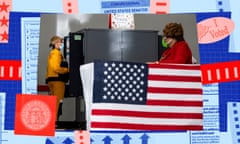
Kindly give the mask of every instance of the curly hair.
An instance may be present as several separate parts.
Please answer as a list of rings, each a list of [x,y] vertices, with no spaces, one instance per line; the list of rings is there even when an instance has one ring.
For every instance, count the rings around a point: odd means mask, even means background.
[[[165,37],[175,38],[177,41],[181,41],[184,40],[184,36],[183,38],[184,33],[182,25],[179,23],[175,23],[171,22],[171,23],[166,24],[163,30],[163,33]]]
[[[60,37],[55,35],[56,36],[53,36],[50,40],[50,42],[49,47],[50,47],[54,48],[54,44],[59,40],[61,41],[64,40]]]

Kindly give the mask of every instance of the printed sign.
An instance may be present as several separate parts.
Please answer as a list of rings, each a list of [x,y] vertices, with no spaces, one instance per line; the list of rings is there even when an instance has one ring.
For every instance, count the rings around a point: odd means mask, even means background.
[[[133,29],[135,28],[134,19],[134,15],[132,14],[110,14],[110,28],[115,29]]]

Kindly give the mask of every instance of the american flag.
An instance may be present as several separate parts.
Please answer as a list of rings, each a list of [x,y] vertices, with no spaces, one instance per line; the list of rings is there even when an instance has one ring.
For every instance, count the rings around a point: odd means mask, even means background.
[[[202,89],[200,65],[158,64],[150,64],[129,62],[113,61],[95,61],[94,66],[93,97],[91,105],[90,124],[90,129],[93,130],[203,130],[203,118],[202,109],[203,105],[202,96]]]

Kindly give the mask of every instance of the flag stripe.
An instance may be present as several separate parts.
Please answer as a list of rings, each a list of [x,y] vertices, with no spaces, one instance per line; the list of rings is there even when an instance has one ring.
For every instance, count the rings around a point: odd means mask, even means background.
[[[138,118],[140,117],[135,117],[117,116],[106,116],[108,115],[100,116],[95,115],[91,117],[93,123],[94,121],[99,122],[106,122],[104,121],[108,120],[108,122],[115,122],[133,124],[140,124],[157,125],[162,125],[164,124],[169,125],[173,124],[174,125],[187,125],[185,124],[192,125],[198,125],[202,124],[202,119],[179,119],[159,118],[148,118],[144,117]]]
[[[171,100],[173,101],[169,100],[148,100],[147,103],[149,105],[154,105],[169,106],[188,106],[186,107],[192,106],[190,107],[197,106],[202,106],[202,102],[200,101],[183,101],[179,100],[177,101]]]
[[[186,70],[194,70],[199,71],[200,69],[200,65],[196,64],[186,64],[188,65],[184,64],[148,64],[149,68],[164,69],[170,69],[177,70],[175,69]]]
[[[104,128],[104,130],[111,130],[115,129],[117,130],[121,129],[125,130],[131,128],[131,130],[164,130],[168,131],[185,130],[201,130],[204,128],[200,125],[180,125],[182,126],[176,125],[155,125],[137,124],[120,123],[102,122],[91,122],[92,131],[93,130],[102,130],[98,128]]]
[[[178,113],[202,113],[202,107],[194,107],[176,106],[160,106],[142,105],[125,104],[121,104],[105,103],[95,103],[92,105],[92,109],[94,110],[97,109],[114,110],[134,111],[145,112],[161,112]],[[103,106],[104,104],[104,108]]]
[[[150,93],[161,93],[176,94],[202,94],[202,89],[198,88],[200,89],[195,89],[191,88],[193,89],[188,88],[190,89],[184,88],[160,88],[152,87],[148,87],[148,90],[146,90]]]
[[[170,76],[188,76],[193,77],[191,76],[199,77],[201,74],[199,70],[187,70],[183,69],[183,70],[178,69],[180,70],[168,69],[162,69],[150,68],[149,70],[149,74],[152,75],[166,75],[166,74]]]
[[[165,75],[149,75],[148,78],[149,80],[153,80],[158,81],[158,80],[165,81],[177,81],[192,82],[198,82],[198,84],[200,80],[201,82],[201,77],[197,76],[181,76],[171,75],[173,76]]]
[[[188,94],[164,94],[152,93],[148,93],[147,96],[149,100],[176,100],[174,101],[181,99],[179,100],[188,101],[202,101],[202,95],[198,94],[200,95]]]
[[[91,125],[91,126],[95,128],[92,130],[101,130],[96,128],[103,127],[104,127],[104,130],[109,130],[118,129],[116,130],[123,129],[127,129],[131,128],[133,130],[164,130],[168,131],[185,130],[201,130],[203,129],[202,126],[196,125],[197,126],[191,125],[192,126],[187,125],[183,125],[179,126],[175,125],[153,125],[137,124],[131,124],[115,123],[108,123],[100,122],[96,123],[92,122]]]
[[[122,116],[132,116],[137,117],[154,118],[164,118],[168,117],[169,119],[174,118],[183,119],[187,118],[196,119],[202,119],[202,114],[200,113],[178,113],[160,112],[144,112],[134,111],[128,110],[130,111],[116,110],[112,110],[100,109],[96,109],[98,110],[93,110],[92,113],[94,115],[106,115],[111,116],[109,115]]]
[[[201,84],[196,82],[182,82],[184,81],[180,82],[164,81],[159,81],[161,80],[155,81],[157,80],[152,80],[148,82],[148,86],[151,87],[167,88],[191,88],[191,89],[196,88],[200,88],[201,86]]]

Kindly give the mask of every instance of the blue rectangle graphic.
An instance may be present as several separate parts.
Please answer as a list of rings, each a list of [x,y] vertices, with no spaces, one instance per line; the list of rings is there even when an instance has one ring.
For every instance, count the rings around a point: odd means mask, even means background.
[[[150,5],[150,1],[148,0],[127,0],[123,1],[102,1],[101,4],[101,8],[119,8],[134,7],[149,7]]]

